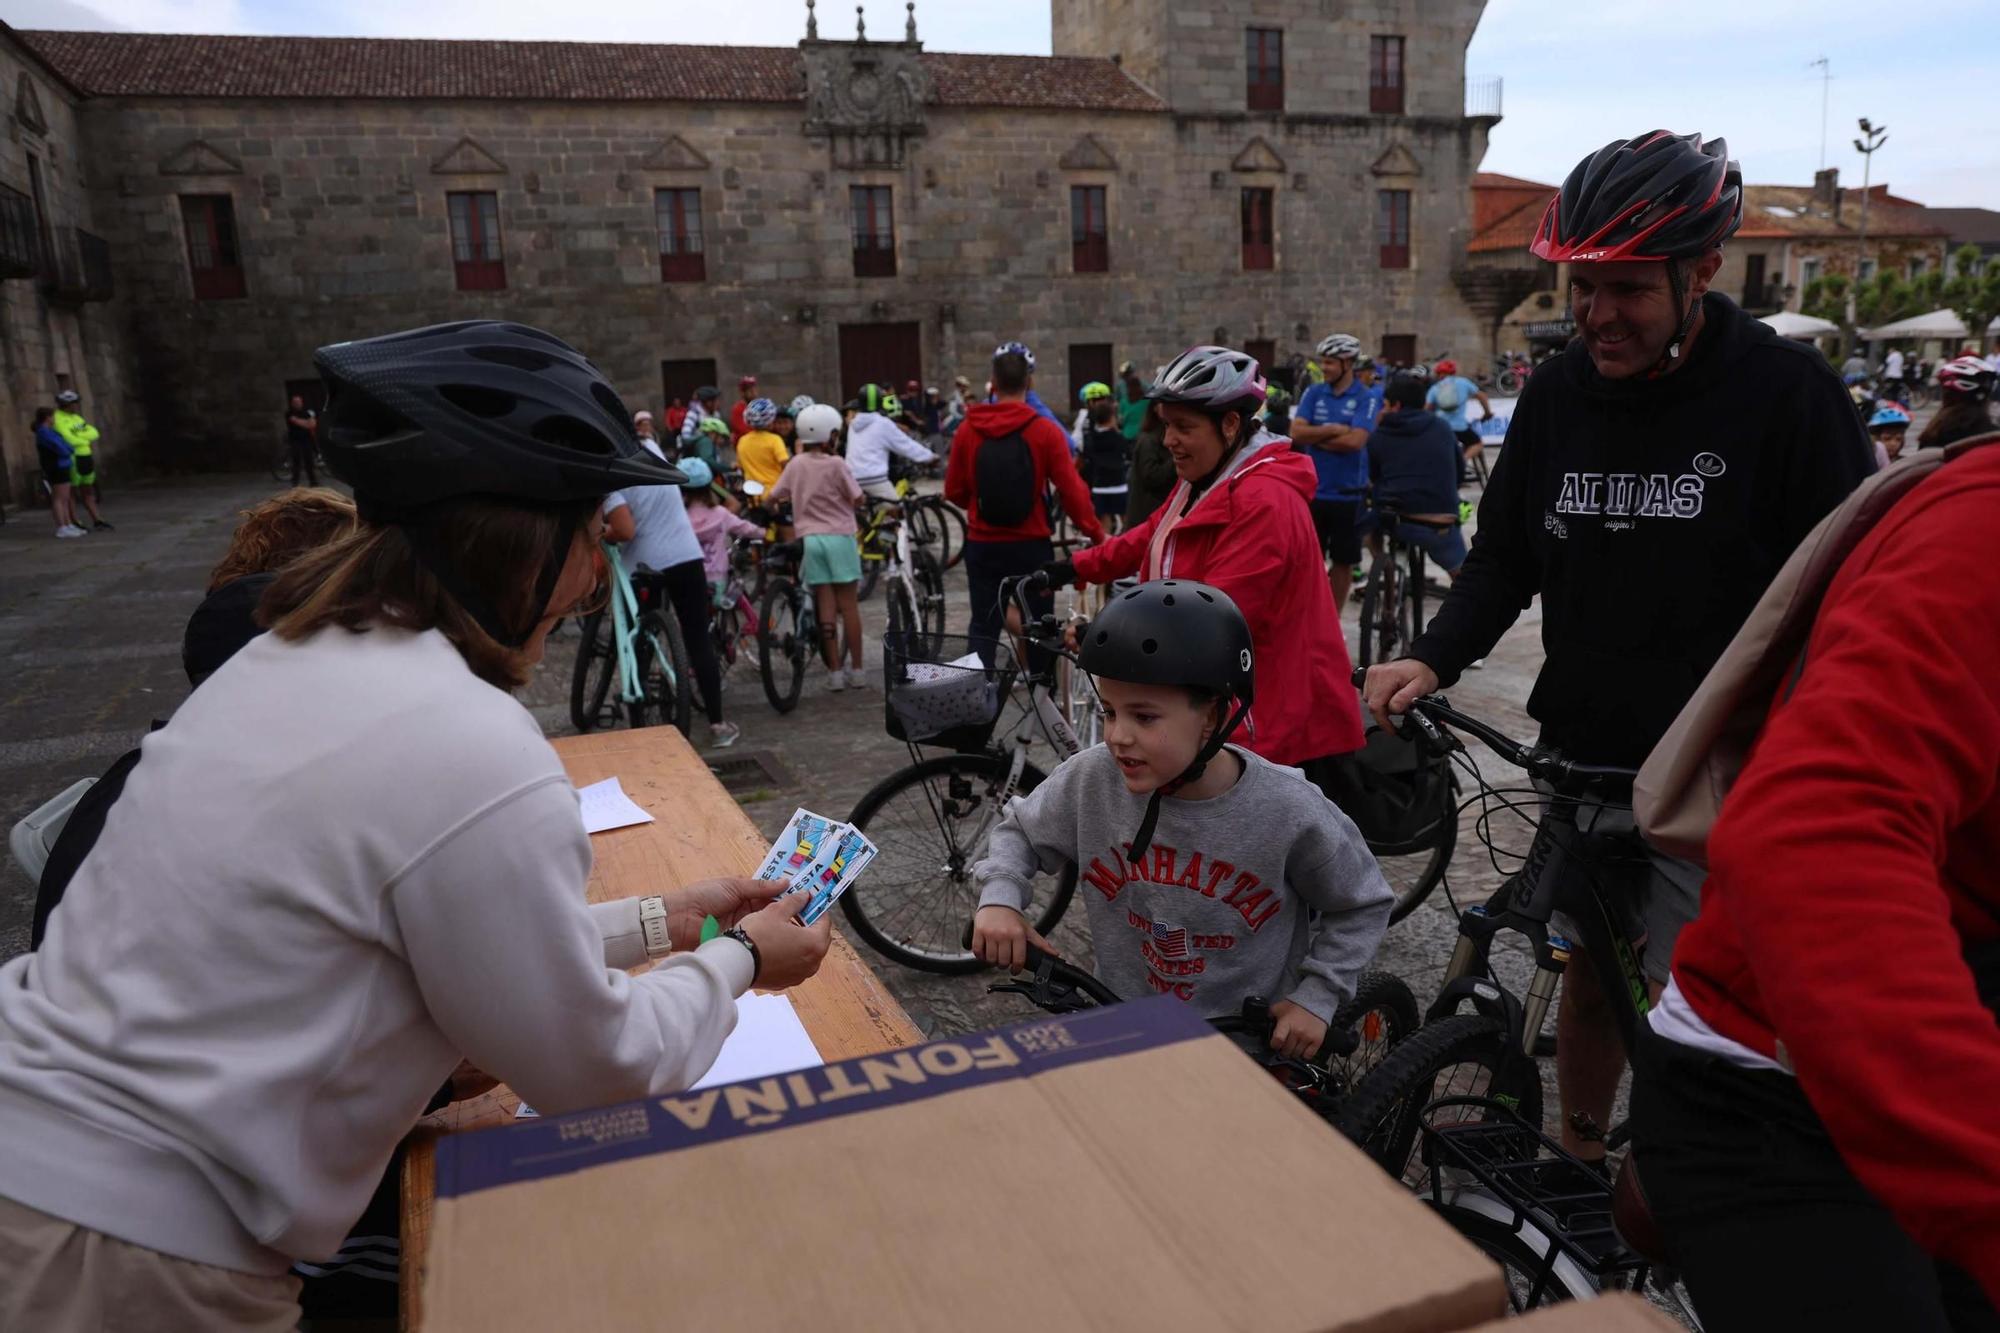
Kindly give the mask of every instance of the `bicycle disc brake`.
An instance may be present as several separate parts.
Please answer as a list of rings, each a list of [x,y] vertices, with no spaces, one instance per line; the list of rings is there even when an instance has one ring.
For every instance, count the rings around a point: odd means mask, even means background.
[[[1048,1012],[1058,1014],[1074,1012],[1094,1007],[1094,1002],[1085,997],[1074,984],[1058,980],[1052,975],[1053,963],[1046,959],[1030,973],[1017,974],[1008,981],[991,984],[987,987],[988,993],[1011,993],[1025,996],[1038,1007]]]

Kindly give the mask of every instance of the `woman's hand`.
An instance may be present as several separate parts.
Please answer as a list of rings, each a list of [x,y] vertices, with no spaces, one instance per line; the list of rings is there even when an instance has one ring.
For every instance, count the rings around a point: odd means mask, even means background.
[[[725,877],[696,882],[662,895],[668,914],[668,929],[675,951],[691,950],[698,946],[706,917],[713,915],[726,930],[774,901],[788,886],[786,882],[775,880],[761,881],[744,877]]]
[[[802,892],[780,900],[746,916],[740,925],[757,947],[758,970],[753,982],[758,989],[779,990],[794,986],[815,975],[830,946],[832,925],[829,912],[811,926],[802,925],[797,919],[813,895]]]
[[[1030,927],[1022,913],[1002,905],[988,905],[979,909],[975,915],[971,949],[974,955],[990,965],[1003,967],[1012,972],[1019,972],[1026,964],[1027,946],[1031,944],[1047,953],[1053,954],[1057,952],[1048,942]]]
[[[1290,1001],[1282,1001],[1271,1006],[1274,1028],[1268,1043],[1274,1052],[1293,1059],[1310,1060],[1318,1051],[1326,1039],[1328,1024],[1304,1008]]]

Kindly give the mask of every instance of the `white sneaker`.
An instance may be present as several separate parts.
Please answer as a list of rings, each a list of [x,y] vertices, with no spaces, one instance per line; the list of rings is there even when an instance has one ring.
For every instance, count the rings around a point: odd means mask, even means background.
[[[59,539],[67,539],[83,537],[87,534],[83,530],[70,526],[64,526],[55,530],[54,536]]]
[[[865,670],[861,668],[850,668],[848,675],[850,688],[858,690],[865,690],[873,684],[873,677]]]
[[[846,687],[846,680],[843,670],[835,669],[829,673],[827,688],[829,693],[842,692]]]
[[[726,748],[735,744],[741,736],[740,727],[731,721],[710,725],[710,743],[712,748]]]

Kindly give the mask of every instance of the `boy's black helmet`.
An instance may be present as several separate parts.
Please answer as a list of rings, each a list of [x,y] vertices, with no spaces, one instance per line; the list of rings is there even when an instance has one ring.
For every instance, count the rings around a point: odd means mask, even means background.
[[[321,347],[313,358],[327,388],[320,445],[331,472],[352,486],[362,507],[390,516],[457,496],[480,495],[547,505],[587,500],[628,485],[680,485],[683,475],[640,445],[625,406],[595,365],[559,338],[521,324],[466,320]]]
[[[1248,623],[1232,599],[1220,589],[1194,581],[1168,579],[1145,583],[1113,599],[1086,628],[1076,663],[1089,674],[1132,683],[1199,688],[1251,704],[1254,692],[1254,656]]]

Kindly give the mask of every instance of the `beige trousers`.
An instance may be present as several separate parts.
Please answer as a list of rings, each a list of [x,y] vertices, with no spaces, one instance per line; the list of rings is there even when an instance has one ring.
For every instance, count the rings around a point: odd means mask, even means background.
[[[299,1323],[298,1279],[291,1276],[260,1276],[180,1259],[89,1230],[0,1198],[0,1330],[33,1330],[37,1333],[290,1333]]]

